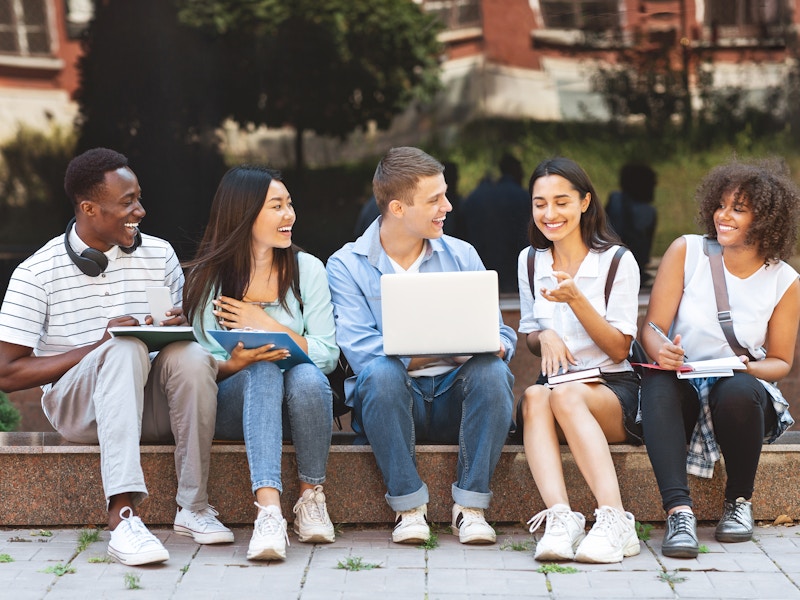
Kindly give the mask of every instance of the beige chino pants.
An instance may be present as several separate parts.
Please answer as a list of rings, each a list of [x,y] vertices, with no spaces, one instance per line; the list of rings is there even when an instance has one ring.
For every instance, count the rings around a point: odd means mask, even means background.
[[[148,495],[141,466],[139,443],[175,443],[175,466],[178,482],[176,499],[178,506],[191,510],[202,510],[208,505],[207,486],[211,445],[215,426],[217,361],[196,342],[175,342],[157,353],[152,361],[144,343],[133,338],[117,337],[106,342],[86,356],[55,383],[42,399],[44,412],[55,429],[70,442],[99,444],[102,480],[106,499],[121,493],[132,493],[136,504]]]

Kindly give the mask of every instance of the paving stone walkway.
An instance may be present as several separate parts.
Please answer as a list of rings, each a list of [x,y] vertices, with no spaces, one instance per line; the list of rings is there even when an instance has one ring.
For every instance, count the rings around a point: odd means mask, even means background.
[[[0,598],[13,600],[97,598],[195,600],[265,598],[272,600],[329,600],[333,599],[430,600],[533,598],[566,599],[649,599],[664,598],[800,600],[800,526],[758,527],[753,542],[720,545],[713,539],[713,526],[700,527],[699,536],[705,551],[695,560],[668,559],[660,555],[662,528],[653,528],[639,555],[613,565],[588,565],[569,562],[544,568],[531,557],[534,543],[530,534],[521,526],[498,526],[498,543],[493,546],[462,546],[447,528],[439,526],[437,547],[427,549],[391,544],[389,529],[345,527],[338,532],[336,543],[328,545],[301,545],[292,534],[286,562],[250,563],[245,557],[251,529],[236,528],[234,544],[202,546],[167,529],[154,529],[171,554],[170,561],[161,565],[132,568],[105,559],[109,532],[100,530],[98,540],[79,549],[84,530],[0,530]],[[365,567],[358,571],[340,568],[346,564]],[[558,572],[572,566],[577,572]]]

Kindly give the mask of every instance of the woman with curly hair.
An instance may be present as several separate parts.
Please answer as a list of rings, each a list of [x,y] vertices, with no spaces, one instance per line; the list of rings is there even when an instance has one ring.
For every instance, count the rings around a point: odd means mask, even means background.
[[[663,340],[655,330],[646,327],[641,338],[646,351],[663,370],[645,369],[640,396],[645,442],[667,514],[667,524],[661,552],[667,557],[696,558],[699,546],[686,472],[710,478],[720,451],[725,460],[726,480],[723,513],[714,533],[719,542],[735,542],[751,540],[753,529],[751,498],[763,441],[772,442],[794,422],[787,412],[788,405],[774,384],[791,371],[800,314],[800,284],[797,272],[784,261],[794,251],[800,203],[800,193],[779,161],[748,163],[735,161],[713,169],[698,187],[699,222],[706,235],[684,235],[673,242],[664,255],[655,280],[646,318],[668,333],[672,343]],[[738,356],[746,367],[727,377],[677,379],[675,372],[688,356],[695,360]],[[719,320],[710,254],[720,250],[733,328],[730,344]]]

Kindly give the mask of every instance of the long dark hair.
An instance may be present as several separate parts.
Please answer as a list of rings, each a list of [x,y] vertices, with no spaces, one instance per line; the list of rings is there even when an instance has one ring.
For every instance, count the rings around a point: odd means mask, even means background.
[[[583,198],[586,194],[590,194],[590,202],[586,211],[581,215],[580,224],[581,235],[584,242],[590,250],[601,251],[622,243],[620,239],[607,224],[605,212],[599,202],[597,194],[589,177],[583,169],[573,160],[563,157],[556,157],[542,161],[535,169],[529,181],[529,197],[532,197],[533,188],[535,183],[539,178],[551,175],[558,175],[566,179],[579,194]],[[552,247],[553,243],[538,229],[533,219],[530,220],[528,235],[531,245],[536,249],[546,249]]]
[[[207,227],[194,259],[185,265],[187,273],[183,294],[183,309],[190,322],[211,296],[223,295],[239,299],[243,298],[249,288],[252,258],[252,227],[264,204],[270,184],[273,180],[281,181],[281,172],[257,165],[241,165],[230,169],[221,180],[214,198]],[[273,265],[278,277],[278,299],[282,307],[287,310],[286,297],[290,289],[297,295],[293,285],[295,267],[294,252],[300,251],[296,245],[289,248],[273,248]]]

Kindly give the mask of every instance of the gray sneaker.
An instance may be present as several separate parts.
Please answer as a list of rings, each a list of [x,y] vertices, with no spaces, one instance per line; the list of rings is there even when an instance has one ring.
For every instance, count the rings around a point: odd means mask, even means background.
[[[692,512],[683,510],[675,512],[667,517],[666,528],[662,545],[662,553],[664,556],[677,558],[693,558],[697,557],[699,550],[699,544],[696,531],[696,518]]]
[[[715,530],[715,537],[717,541],[724,542],[739,542],[748,541],[752,538],[754,525],[751,502],[750,502],[739,496],[733,503],[725,499],[724,506],[724,513]]]

